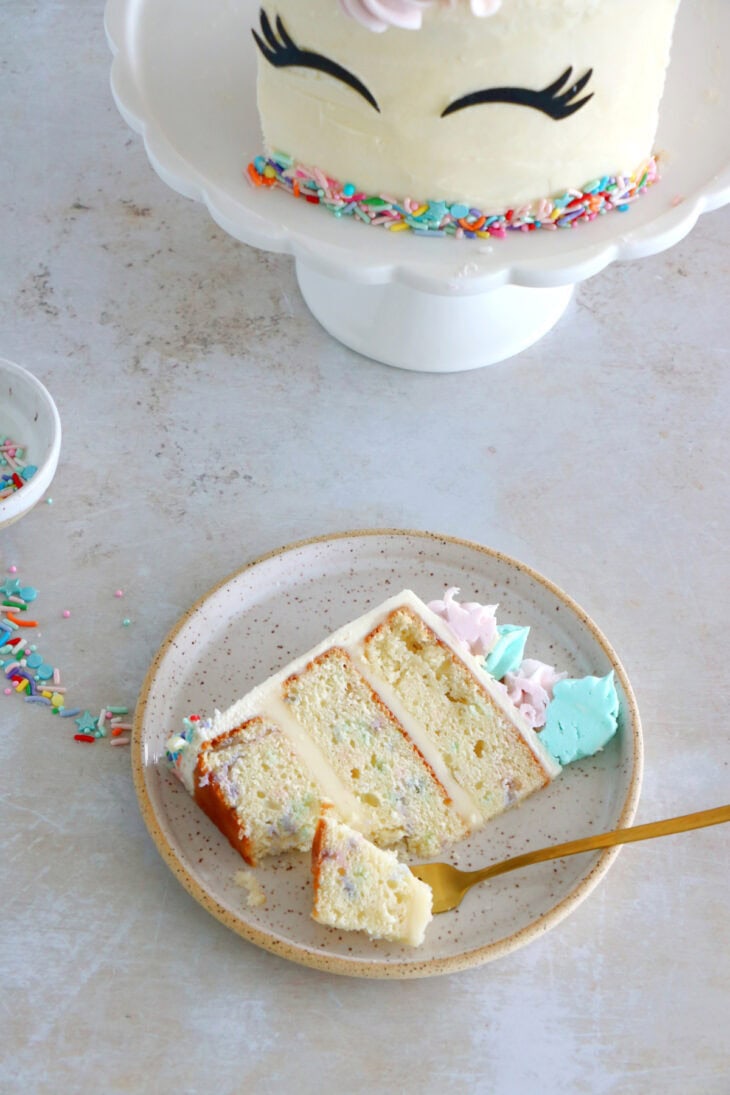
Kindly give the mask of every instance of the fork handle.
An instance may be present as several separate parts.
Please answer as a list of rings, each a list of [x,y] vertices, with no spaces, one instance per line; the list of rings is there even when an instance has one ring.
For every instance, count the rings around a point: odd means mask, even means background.
[[[599,849],[687,831],[730,821],[730,804],[707,810],[582,838],[539,850],[531,851],[486,868],[468,873],[470,884],[529,865]]]

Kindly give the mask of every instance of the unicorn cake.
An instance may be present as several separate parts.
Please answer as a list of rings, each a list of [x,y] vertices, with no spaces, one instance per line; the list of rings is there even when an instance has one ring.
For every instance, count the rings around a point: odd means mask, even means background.
[[[657,178],[654,143],[679,0],[264,0],[252,30],[258,54],[257,98],[265,149],[248,167],[249,177],[258,185],[279,186],[333,212],[396,230],[446,234],[500,236],[508,230],[569,227],[614,209],[623,210]]]

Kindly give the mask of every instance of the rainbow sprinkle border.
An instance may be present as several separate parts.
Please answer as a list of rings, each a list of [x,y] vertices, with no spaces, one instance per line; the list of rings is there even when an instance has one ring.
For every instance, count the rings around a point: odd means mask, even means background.
[[[605,176],[586,183],[582,189],[571,189],[556,197],[543,199],[499,214],[489,214],[464,204],[439,201],[418,202],[408,198],[400,200],[386,194],[368,194],[349,182],[343,184],[325,175],[320,169],[307,167],[278,152],[270,156],[258,156],[248,165],[247,176],[256,187],[278,187],[309,203],[323,206],[336,217],[353,216],[369,225],[383,227],[391,231],[411,231],[418,236],[491,239],[505,238],[508,232],[567,229],[591,221],[612,211],[627,212],[634,201],[660,178],[656,158],[652,156],[631,176]]]

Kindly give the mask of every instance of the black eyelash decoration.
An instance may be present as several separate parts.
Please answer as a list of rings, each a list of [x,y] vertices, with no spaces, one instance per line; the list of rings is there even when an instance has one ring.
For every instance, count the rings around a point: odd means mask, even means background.
[[[354,74],[326,56],[312,51],[299,49],[288,33],[280,16],[275,19],[278,38],[263,7],[259,12],[262,38],[254,28],[252,34],[261,53],[274,67],[305,67],[323,72],[348,85],[359,94],[379,112],[379,107],[376,100],[368,89]]]
[[[581,109],[593,96],[593,92],[576,102],[576,98],[587,85],[594,71],[590,68],[581,78],[565,90],[561,90],[570,78],[573,70],[571,65],[554,83],[539,91],[516,87],[503,87],[487,89],[468,94],[450,104],[442,113],[440,117],[445,117],[461,109],[486,103],[509,103],[536,109],[556,120],[563,120]]]

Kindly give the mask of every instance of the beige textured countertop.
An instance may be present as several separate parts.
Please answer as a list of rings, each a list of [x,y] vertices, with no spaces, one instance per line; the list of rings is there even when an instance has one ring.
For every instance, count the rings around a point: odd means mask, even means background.
[[[613,267],[580,287],[566,317],[548,337],[509,363],[470,373],[436,376],[399,372],[359,358],[328,338],[302,305],[289,259],[255,252],[225,236],[203,212],[162,185],[110,100],[101,2],[5,2],[0,9],[2,156],[0,163],[0,353],[37,372],[56,398],[65,432],[60,467],[47,502],[0,534],[0,582],[11,566],[40,591],[37,613],[72,697],[93,711],[108,702],[133,705],[151,656],[180,614],[213,583],[259,554],[298,538],[359,526],[424,528],[481,541],[523,559],[570,592],[594,617],[616,647],[634,684],[645,726],[645,778],[637,822],[730,802],[730,739],[727,728],[730,350],[728,248],[730,209],[704,217],[688,239],[655,259]],[[592,896],[550,934],[496,963],[446,978],[397,983],[347,980],[301,968],[248,945],[205,913],[182,889],[157,854],[138,813],[126,749],[75,744],[68,724],[0,692],[0,986],[0,1091],[16,1093],[455,1092],[703,1095],[730,1091],[729,828],[722,827],[626,849]]]

